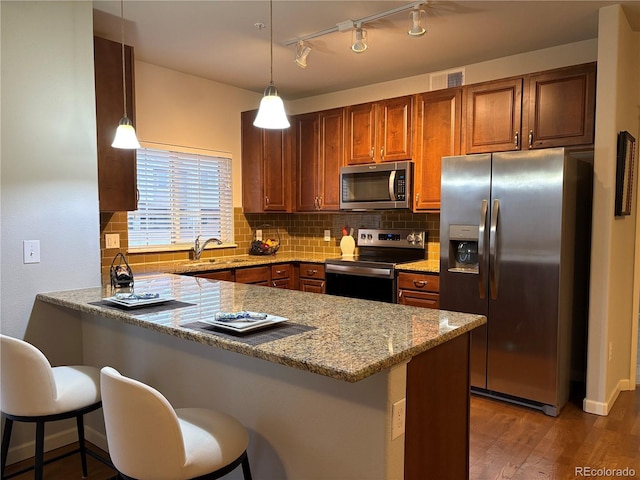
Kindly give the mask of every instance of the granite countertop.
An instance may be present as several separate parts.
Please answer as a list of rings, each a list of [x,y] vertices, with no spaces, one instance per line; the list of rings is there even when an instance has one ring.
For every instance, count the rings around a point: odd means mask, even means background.
[[[162,306],[126,310],[114,306],[104,305],[103,298],[112,296],[114,292],[109,286],[37,294],[37,300],[168,334],[177,337],[255,357],[349,382],[356,382],[410,358],[486,323],[485,316],[458,313],[304,292],[210,280],[180,275],[160,274],[136,278],[136,292],[151,292],[176,299]],[[247,343],[245,337],[188,328],[183,325],[212,318],[216,311],[239,311],[244,310],[262,312],[288,318],[290,321],[279,325],[300,329],[296,334],[256,344]],[[268,333],[270,329],[256,332]]]
[[[259,256],[243,255],[245,256],[218,257],[214,259],[193,260],[181,262],[156,263],[147,266],[146,271],[151,272],[173,273],[178,274],[190,274],[202,272],[267,265],[279,263],[298,262],[323,263],[329,258],[335,258],[336,255],[326,255],[301,252],[291,252],[289,253],[279,253],[275,255]],[[409,271],[429,273],[439,273],[439,260],[422,260],[396,265],[396,271]]]

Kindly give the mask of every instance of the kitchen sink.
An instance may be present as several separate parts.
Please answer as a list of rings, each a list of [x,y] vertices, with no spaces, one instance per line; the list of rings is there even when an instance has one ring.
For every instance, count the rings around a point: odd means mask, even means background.
[[[235,264],[244,263],[249,261],[249,259],[237,258],[213,258],[215,259],[192,260],[187,263],[192,266],[195,265],[204,265],[202,266],[214,264],[220,265]]]

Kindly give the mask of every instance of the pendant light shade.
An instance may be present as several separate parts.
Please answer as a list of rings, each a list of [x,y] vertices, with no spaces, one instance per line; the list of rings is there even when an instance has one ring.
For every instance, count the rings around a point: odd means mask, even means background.
[[[124,21],[123,8],[124,0],[121,0],[121,31],[122,65],[123,100],[123,106],[124,114],[120,121],[116,131],[115,137],[112,143],[112,148],[127,149],[136,149],[141,147],[137,139],[133,125],[127,114],[127,94],[125,68],[125,52],[124,29]]]
[[[111,147],[123,149],[134,149],[141,148],[131,121],[125,114],[121,119],[117,128],[115,137]]]
[[[273,82],[273,18],[272,11],[273,1],[270,0],[270,81],[269,86],[265,89],[263,98],[260,103],[259,109],[255,119],[253,125],[259,128],[272,129],[283,129],[291,126],[285,112],[283,100],[279,97]]]
[[[278,95],[277,90],[272,83],[265,89],[264,95],[261,101],[257,115],[253,123],[256,127],[268,129],[284,129],[290,127],[290,123],[286,115],[282,99]]]

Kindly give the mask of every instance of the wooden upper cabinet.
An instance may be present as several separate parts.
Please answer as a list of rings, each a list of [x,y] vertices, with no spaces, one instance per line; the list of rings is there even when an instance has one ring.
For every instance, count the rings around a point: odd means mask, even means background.
[[[415,166],[414,177],[414,200],[413,207],[414,211],[435,211],[440,209],[441,175],[441,158],[445,156],[456,155],[460,153],[461,132],[462,88],[450,88],[416,95],[415,101],[415,133],[413,145]]]
[[[516,150],[520,149],[521,136],[522,102],[523,82],[522,78],[495,81],[472,85],[465,87],[464,94],[464,150],[466,154]]]
[[[528,93],[525,97],[526,124],[522,132],[527,136],[525,148],[541,148],[592,144],[594,139],[595,109],[596,63],[575,66],[532,75],[528,77]]]
[[[541,72],[516,78],[471,85],[464,88],[463,141],[465,153],[480,153],[592,144],[594,136],[595,110],[596,63],[591,63]]]
[[[344,152],[344,109],[340,108],[331,110],[311,113],[297,116],[294,120],[296,135],[295,149],[296,153],[296,176],[297,182],[296,205],[296,211],[339,211],[339,174],[340,168],[343,164]]]
[[[104,212],[127,211],[137,210],[136,150],[125,150],[111,147],[118,124],[124,113],[122,67],[122,44],[94,36],[94,60],[97,138],[99,210]],[[133,47],[125,46],[125,61],[127,100],[127,114],[135,126],[134,90]]]
[[[347,126],[346,163],[350,165],[373,163],[375,162],[376,139],[376,104],[371,103],[346,107],[347,117]]]
[[[291,212],[291,150],[290,129],[276,130],[262,129],[252,126],[257,111],[249,111],[241,113],[242,159],[242,187],[243,211],[247,213],[257,213],[273,211]]]
[[[412,159],[412,96],[405,96],[376,102],[351,106],[346,107],[347,121],[346,152],[346,164],[351,165],[396,161]]]

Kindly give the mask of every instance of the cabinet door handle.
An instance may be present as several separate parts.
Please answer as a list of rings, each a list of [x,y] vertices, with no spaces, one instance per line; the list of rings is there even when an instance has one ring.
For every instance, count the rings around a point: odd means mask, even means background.
[[[370,151],[370,158],[373,159],[374,159],[374,148],[372,147]]]
[[[416,205],[418,204],[420,193],[416,193],[415,197],[415,201]]]
[[[285,273],[285,271],[283,270],[276,270],[276,274],[280,275],[281,274]]]
[[[380,150],[380,156],[381,160],[384,159],[384,148],[383,146]]]
[[[529,146],[530,150],[533,146],[533,130],[530,130],[529,133],[528,138]]]
[[[517,130],[514,135],[514,143],[516,148],[519,147],[519,133]]]
[[[266,206],[270,205],[269,204],[269,198],[270,197],[266,196],[265,197]]]
[[[316,270],[307,270],[307,275],[311,275],[310,276],[314,275],[319,272]]]
[[[428,285],[428,281],[420,280],[414,280],[413,282],[416,287],[421,288],[422,288]]]
[[[317,205],[317,209],[320,210],[322,209],[322,197],[317,197],[318,204]]]

